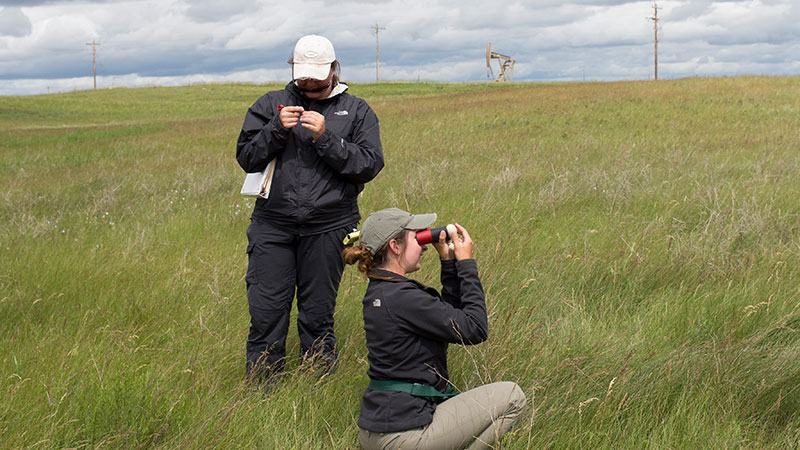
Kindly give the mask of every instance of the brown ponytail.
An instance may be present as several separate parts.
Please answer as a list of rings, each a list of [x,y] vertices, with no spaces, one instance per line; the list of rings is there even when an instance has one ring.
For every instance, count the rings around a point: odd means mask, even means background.
[[[346,247],[342,252],[342,256],[345,264],[351,265],[357,263],[359,272],[367,273],[373,269],[373,260],[370,251],[362,244],[360,243],[356,246]]]
[[[358,270],[371,278],[370,272],[375,269],[383,267],[386,263],[386,258],[388,251],[388,242],[374,255],[361,243],[355,246],[347,247],[342,251],[343,260],[347,265],[357,264]],[[402,231],[392,238],[402,245],[405,244],[406,229]]]

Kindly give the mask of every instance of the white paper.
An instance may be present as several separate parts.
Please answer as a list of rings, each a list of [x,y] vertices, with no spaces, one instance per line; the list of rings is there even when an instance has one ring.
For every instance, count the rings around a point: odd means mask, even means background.
[[[257,196],[267,199],[269,196],[272,178],[274,173],[275,159],[273,159],[268,164],[264,171],[247,174],[241,189],[241,194],[248,196]]]

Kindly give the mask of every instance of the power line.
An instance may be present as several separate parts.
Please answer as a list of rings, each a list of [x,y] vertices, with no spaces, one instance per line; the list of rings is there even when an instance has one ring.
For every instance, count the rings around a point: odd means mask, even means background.
[[[91,43],[86,43],[86,45],[92,45],[93,67],[93,68],[94,89],[96,89],[97,85],[96,80],[96,46],[100,46],[100,43],[96,43],[94,39]]]
[[[376,82],[379,81],[379,68],[378,70],[379,64],[379,37],[378,39],[379,30],[385,30],[385,27],[380,27],[377,22],[376,22],[375,26],[370,28],[373,28],[375,32],[376,40]]]

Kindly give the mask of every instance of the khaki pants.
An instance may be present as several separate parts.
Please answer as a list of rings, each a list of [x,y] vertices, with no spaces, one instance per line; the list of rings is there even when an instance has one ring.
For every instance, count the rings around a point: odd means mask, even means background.
[[[462,393],[438,405],[433,416],[433,421],[427,426],[399,432],[385,433],[377,433],[360,429],[360,441],[365,450],[382,449],[401,449],[405,450],[418,449],[486,449],[498,442],[503,435],[510,429],[526,405],[526,396],[517,384],[512,382],[498,382],[482,386]]]

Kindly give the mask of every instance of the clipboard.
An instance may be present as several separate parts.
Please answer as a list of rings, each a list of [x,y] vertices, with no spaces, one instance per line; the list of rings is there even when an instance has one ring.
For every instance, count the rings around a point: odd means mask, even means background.
[[[269,196],[271,185],[275,167],[275,159],[273,158],[262,172],[247,173],[247,174],[241,189],[241,194],[247,196],[255,196],[267,199]]]

